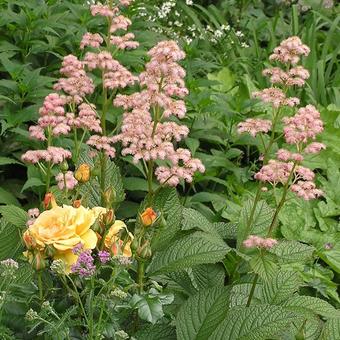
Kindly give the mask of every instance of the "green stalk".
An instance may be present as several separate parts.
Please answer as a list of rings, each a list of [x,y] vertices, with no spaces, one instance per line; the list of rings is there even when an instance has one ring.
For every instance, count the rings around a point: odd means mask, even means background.
[[[251,301],[253,297],[255,290],[259,275],[257,274],[256,273],[252,284],[251,290],[246,304],[246,307],[249,307],[251,303]]]
[[[138,261],[137,274],[138,292],[140,294],[144,293],[143,292],[144,277],[145,269],[145,264],[144,260],[136,260]]]
[[[41,271],[38,271],[37,276],[38,274],[38,283],[39,293],[39,297],[40,301],[43,301],[43,291],[42,282]]]
[[[149,160],[151,161],[148,161],[148,169],[147,173],[148,185],[148,192],[151,196],[153,193],[152,183],[153,181],[153,161]]]
[[[271,223],[268,230],[267,237],[268,237],[271,235],[272,231],[276,224],[280,210],[281,210],[286,200],[286,198],[288,191],[290,182],[294,174],[294,171],[296,167],[297,163],[295,161],[294,164],[287,180],[283,188],[283,193],[280,201],[276,209]]]

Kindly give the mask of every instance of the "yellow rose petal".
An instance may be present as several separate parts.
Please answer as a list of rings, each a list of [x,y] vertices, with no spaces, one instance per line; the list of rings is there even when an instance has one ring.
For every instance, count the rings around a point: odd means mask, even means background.
[[[98,240],[97,237],[96,233],[91,229],[89,229],[86,233],[81,236],[82,242],[84,246],[84,249],[94,249],[96,246]]]

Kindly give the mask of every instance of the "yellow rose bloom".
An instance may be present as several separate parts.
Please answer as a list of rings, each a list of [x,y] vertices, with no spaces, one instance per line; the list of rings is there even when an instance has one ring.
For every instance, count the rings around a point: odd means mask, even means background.
[[[89,209],[82,206],[75,208],[71,206],[64,205],[63,207],[56,206],[49,210],[47,210],[40,214],[33,224],[27,230],[23,236],[24,240],[33,240],[34,247],[42,251],[49,245],[54,247],[56,251],[53,259],[62,259],[66,264],[68,268],[76,262],[78,256],[72,253],[72,249],[78,244],[81,243],[84,249],[92,249],[96,247],[97,241],[97,235],[91,228],[100,214],[106,211],[106,209],[97,207],[98,208]]]
[[[126,242],[125,247],[123,241],[117,236],[119,232],[124,228],[127,232],[129,236],[130,240],[133,240],[133,235],[128,231],[127,227],[123,221],[117,220],[116,220],[109,230],[109,231],[106,236],[104,241],[105,247],[111,251],[113,255],[121,255],[121,254],[127,257],[131,257],[132,256],[132,252],[130,247],[131,243],[131,241]],[[122,248],[124,246],[124,250]]]

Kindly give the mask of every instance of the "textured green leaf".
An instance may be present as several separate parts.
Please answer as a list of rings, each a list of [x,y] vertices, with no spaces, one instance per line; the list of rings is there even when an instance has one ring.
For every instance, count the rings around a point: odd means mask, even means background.
[[[220,238],[213,235],[202,232],[195,232],[178,239],[166,249],[156,253],[148,269],[149,275],[164,273],[181,270],[195,265],[209,263],[215,263],[223,259],[223,258],[230,249],[224,241]]]
[[[233,340],[262,340],[270,338],[277,334],[281,330],[296,320],[297,316],[293,313],[286,310],[279,306],[267,305],[255,305],[248,307],[236,307],[229,309],[227,316],[212,335],[207,339],[212,340],[224,340],[228,339]]]
[[[184,208],[182,213],[183,217],[182,230],[186,230],[197,229],[218,235],[218,233],[213,224],[204,216],[199,212],[193,209],[188,208]]]
[[[263,254],[258,254],[251,259],[249,263],[253,271],[260,276],[263,280],[267,281],[271,279],[274,275],[277,270],[277,266],[274,262],[273,263],[269,257]]]
[[[315,248],[311,246],[301,243],[297,241],[292,241],[285,240],[281,241],[275,246],[268,251],[278,256],[279,261],[282,263],[307,262],[306,261],[312,258]]]
[[[139,340],[161,340],[159,339],[166,340],[176,340],[176,331],[175,327],[169,325],[163,324],[158,324],[154,325],[147,325],[142,327],[135,335],[135,337]]]
[[[216,287],[209,289],[205,289],[190,297],[183,305],[178,313],[176,321],[177,329],[177,335],[178,339],[195,340],[203,340],[207,339],[225,317],[228,311],[229,289],[225,287]]]
[[[320,315],[327,318],[340,318],[340,311],[335,309],[333,306],[326,301],[315,297],[307,296],[295,296],[285,301],[282,305],[287,309],[297,313],[301,313],[307,315],[311,315],[315,314]]]
[[[287,299],[293,295],[299,288],[302,283],[302,281],[297,273],[293,271],[285,271],[279,270],[281,271],[276,272],[274,276],[269,280],[264,283],[262,287],[262,298],[264,302],[271,304],[279,304]]]
[[[21,241],[21,236],[18,228],[2,219],[0,221],[0,260],[11,258],[15,259],[19,255],[22,250],[23,252],[23,247]]]
[[[20,162],[12,158],[6,157],[0,157],[0,166],[4,165],[13,164],[21,164]],[[0,98],[1,100],[1,96]]]
[[[1,187],[0,188],[0,203],[9,205],[7,204],[13,205],[20,206],[20,204],[16,197],[10,192]]]
[[[9,222],[15,226],[18,227],[22,228],[26,226],[26,221],[27,223],[28,217],[27,212],[20,208],[16,206],[12,205],[8,205],[6,206],[1,206],[0,208],[0,212],[5,220]]]
[[[153,196],[151,200],[147,197],[143,203],[142,203],[140,212],[144,210],[147,207],[153,207],[157,211],[161,212],[166,220],[167,224],[165,228],[160,229],[158,233],[153,237],[152,243],[152,247],[153,251],[161,250],[165,248],[169,245],[176,235],[176,234],[180,232],[180,226],[182,219],[182,207],[179,200],[176,190],[168,187],[160,190]]]
[[[333,318],[335,319],[331,319],[326,322],[323,328],[322,334],[320,340],[337,340],[339,339],[340,329],[340,318]]]
[[[167,274],[167,276],[177,283],[181,287],[186,290],[186,293],[193,294],[202,289],[209,288],[216,286],[223,286],[225,277],[224,267],[220,264],[204,264],[200,265],[180,271],[172,272]]]
[[[241,283],[243,284],[239,284],[233,285],[231,292],[230,299],[230,307],[241,306],[245,306],[248,300],[250,292],[252,287],[252,283]],[[262,284],[257,282],[252,300],[252,304],[257,304],[261,303],[261,290]]]
[[[41,179],[37,178],[29,178],[25,183],[21,191],[22,192],[28,189],[29,188],[36,187],[40,187],[45,185],[43,181]]]
[[[252,234],[264,236],[268,229],[271,223],[274,214],[274,210],[263,200],[261,200],[257,203],[256,208],[254,212],[252,222],[250,227],[248,227],[248,223],[253,207],[254,199],[248,199],[244,204],[241,210],[241,215],[239,221],[237,241],[239,247],[249,234]]]

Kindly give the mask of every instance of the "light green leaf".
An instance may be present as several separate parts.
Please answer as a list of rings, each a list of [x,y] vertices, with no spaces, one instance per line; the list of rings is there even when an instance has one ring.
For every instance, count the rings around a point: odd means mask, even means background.
[[[0,203],[3,204],[10,204],[18,206],[20,206],[20,204],[15,196],[10,192],[6,190],[1,187],[0,188]]]
[[[277,255],[279,262],[284,263],[305,262],[308,260],[312,259],[313,253],[315,249],[314,247],[301,243],[297,241],[282,240],[275,246],[268,251],[276,255]]]
[[[156,253],[148,269],[149,276],[161,273],[165,273],[174,271],[178,271],[198,264],[215,263],[223,259],[223,258],[230,249],[226,243],[220,238],[213,235],[202,232],[195,232],[178,239],[166,249]]]
[[[284,271],[280,270],[279,272],[276,272],[274,276],[269,280],[264,283],[262,287],[262,298],[264,302],[271,304],[279,304],[284,301],[290,297],[296,292],[298,291],[299,287],[302,283],[300,277],[297,272],[291,271]]]
[[[321,340],[337,340],[339,339],[340,329],[340,318],[334,318],[336,319],[331,319],[326,322],[323,328],[322,335],[320,339]]]
[[[141,340],[175,340],[176,338],[176,332],[175,327],[165,324],[157,324],[153,325],[146,325],[144,326],[140,329],[135,334],[136,339]]]
[[[262,254],[258,254],[251,259],[249,263],[253,271],[260,276],[263,280],[267,281],[271,279],[274,275],[277,270],[277,265],[273,262],[271,260],[268,256]]]
[[[11,258],[15,259],[19,255],[22,250],[23,252],[23,247],[21,241],[21,236],[19,231],[16,227],[2,219],[0,221],[0,260]]]
[[[9,205],[5,206],[1,206],[0,208],[0,212],[5,220],[17,227],[22,228],[26,226],[26,223],[28,219],[28,216],[26,211],[20,208],[13,205]]]
[[[163,312],[162,305],[158,297],[157,297],[134,295],[131,300],[130,303],[131,307],[135,309],[138,309],[138,314],[141,319],[149,322],[153,324],[155,324],[159,319],[163,317],[164,313]]]
[[[291,323],[296,321],[297,316],[293,313],[285,310],[282,307],[264,304],[265,305],[257,305],[246,307],[236,307],[229,309],[227,316],[212,335],[207,339],[212,340],[224,340],[228,339],[237,340],[261,340],[271,338]]]
[[[21,191],[22,192],[28,189],[29,188],[36,187],[40,187],[45,185],[43,181],[42,183],[42,180],[38,178],[29,178],[24,185]]]
[[[186,301],[178,312],[176,321],[177,329],[177,339],[196,340],[206,340],[219,324],[226,316],[228,311],[229,289],[225,287],[216,287],[209,289],[205,289],[192,296]]]
[[[6,157],[0,157],[0,167],[1,165],[16,164],[21,164],[20,162],[12,158]],[[1,100],[1,96],[0,98]]]
[[[316,314],[328,318],[340,318],[340,311],[336,309],[330,304],[326,301],[315,297],[307,296],[295,296],[285,301],[282,305],[286,309],[292,311],[296,313],[301,313],[308,316],[312,314]]]

